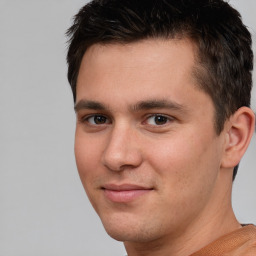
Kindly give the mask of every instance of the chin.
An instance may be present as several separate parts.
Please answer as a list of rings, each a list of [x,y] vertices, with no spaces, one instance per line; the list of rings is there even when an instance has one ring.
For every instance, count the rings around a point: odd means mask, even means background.
[[[105,229],[109,236],[118,241],[123,242],[128,242],[126,241],[132,242],[143,243],[151,241],[155,239],[145,230],[140,230],[140,231],[132,229],[125,229],[125,228],[121,230],[115,228],[113,229],[106,229],[105,227]]]
[[[148,222],[152,224],[150,225],[145,222],[145,220],[141,222],[138,218],[137,220],[134,216],[131,220],[126,216],[122,217],[124,218],[110,218],[102,219],[102,222],[105,229],[109,236],[118,241],[122,241],[123,242],[127,241],[134,242],[148,242],[156,239],[160,237],[161,235],[161,229],[157,230],[156,226],[151,225],[155,222]]]

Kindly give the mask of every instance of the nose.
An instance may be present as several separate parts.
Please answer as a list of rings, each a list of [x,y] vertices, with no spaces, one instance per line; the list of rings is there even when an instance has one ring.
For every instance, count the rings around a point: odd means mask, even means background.
[[[103,153],[102,158],[103,165],[107,167],[109,170],[116,171],[121,171],[128,168],[131,169],[138,167],[142,162],[142,153],[140,149],[140,145],[138,136],[135,131],[131,128],[127,127],[123,125],[118,126],[116,125],[111,132],[109,136],[108,142]]]

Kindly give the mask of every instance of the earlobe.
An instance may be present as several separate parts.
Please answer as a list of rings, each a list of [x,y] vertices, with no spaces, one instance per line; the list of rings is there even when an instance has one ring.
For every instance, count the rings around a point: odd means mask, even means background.
[[[240,161],[246,150],[249,144],[255,129],[255,115],[251,109],[247,107],[241,107],[231,116],[228,122],[229,125],[225,132],[227,140],[226,141],[221,167],[226,168],[232,168],[236,166]]]

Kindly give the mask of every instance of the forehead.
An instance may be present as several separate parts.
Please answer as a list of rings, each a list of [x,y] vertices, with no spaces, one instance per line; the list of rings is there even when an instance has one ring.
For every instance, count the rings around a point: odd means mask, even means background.
[[[198,66],[196,61],[197,49],[194,43],[187,39],[148,39],[132,43],[124,44],[96,44],[91,46],[86,52],[83,57],[78,75],[77,86],[77,102],[82,99],[86,99],[101,102],[105,105],[113,103],[121,105],[133,105],[140,101],[147,100],[170,100],[184,106],[188,103],[192,104],[202,91],[194,74]],[[203,92],[203,96],[211,101],[210,97]],[[198,105],[197,107],[203,107]]]
[[[77,95],[79,98],[82,89],[86,87],[87,93],[92,90],[102,89],[111,87],[120,90],[122,86],[128,89],[132,87],[138,91],[142,92],[146,89],[164,89],[174,83],[178,86],[180,90],[187,89],[182,87],[186,81],[190,86],[198,84],[193,75],[193,71],[196,65],[195,57],[196,48],[192,42],[188,40],[164,39],[149,39],[141,41],[127,44],[105,44],[107,45],[98,44],[92,45],[86,52],[83,57],[80,68],[77,83]]]

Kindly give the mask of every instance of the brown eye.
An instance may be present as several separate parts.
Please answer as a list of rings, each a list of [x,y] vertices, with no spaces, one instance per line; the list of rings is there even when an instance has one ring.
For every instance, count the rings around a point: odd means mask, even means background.
[[[167,117],[163,115],[152,115],[154,116],[150,116],[147,120],[147,123],[151,125],[158,125],[156,126],[164,125],[171,120],[170,119],[170,118]]]
[[[94,119],[95,124],[102,124],[106,123],[106,117],[102,116],[95,116]]]
[[[166,123],[167,123],[168,120],[167,117],[163,116],[155,116],[155,120],[154,120],[157,125],[162,125]]]
[[[85,120],[89,123],[93,125],[100,125],[109,123],[108,119],[106,119],[108,118],[102,115],[93,115],[89,117]]]

